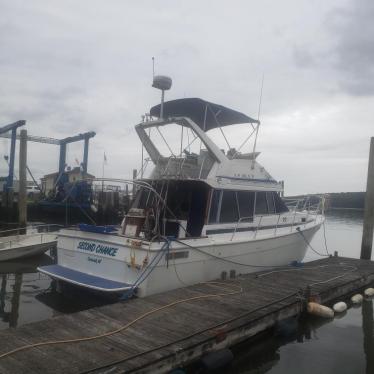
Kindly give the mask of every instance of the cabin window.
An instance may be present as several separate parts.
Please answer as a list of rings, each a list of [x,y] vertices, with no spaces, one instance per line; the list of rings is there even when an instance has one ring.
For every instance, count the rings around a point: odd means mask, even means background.
[[[273,199],[274,192],[266,192],[266,196],[268,211],[269,214],[273,214],[275,213],[275,209],[274,198]]]
[[[254,214],[258,215],[273,214],[287,212],[288,209],[283,201],[276,192],[264,192],[242,191],[231,191],[213,190],[211,199],[208,223],[212,224],[217,223],[232,223],[244,218],[243,222],[252,222],[253,218]],[[250,216],[252,219],[248,219]]]
[[[250,222],[253,220],[254,210],[254,206],[255,194],[254,192],[244,191],[240,191],[236,193],[237,195],[237,199],[239,207],[240,218],[247,218],[242,221],[244,222]],[[253,219],[248,219],[250,217]]]
[[[211,201],[209,216],[209,223],[216,223],[218,219],[218,214],[220,199],[221,194],[221,190],[214,190],[212,194]]]
[[[136,193],[136,194],[133,205],[132,206],[133,208],[144,209],[146,208],[147,204],[148,195],[149,195],[148,191],[142,188],[140,188]]]
[[[274,193],[274,198],[275,208],[277,213],[281,213],[288,212],[289,210],[282,199],[281,198],[277,193]]]
[[[268,212],[267,208],[266,193],[264,192],[256,192],[256,202],[255,213],[256,215],[260,215],[267,214]]]
[[[239,218],[238,204],[237,200],[236,193],[235,191],[223,191],[223,193],[221,205],[220,218],[220,222],[223,223],[237,222]]]

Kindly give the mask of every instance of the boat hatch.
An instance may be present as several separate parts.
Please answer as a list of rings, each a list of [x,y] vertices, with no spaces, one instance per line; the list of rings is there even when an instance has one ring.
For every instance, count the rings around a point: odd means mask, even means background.
[[[103,278],[78,271],[65,267],[58,265],[49,265],[36,268],[38,271],[47,275],[53,278],[77,285],[95,290],[106,292],[119,292],[128,290],[132,288],[131,284],[124,283]]]

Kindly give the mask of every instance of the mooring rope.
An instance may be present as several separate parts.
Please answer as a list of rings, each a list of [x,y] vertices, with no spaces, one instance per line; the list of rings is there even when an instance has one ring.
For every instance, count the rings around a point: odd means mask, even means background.
[[[300,229],[301,228],[297,227],[296,230],[302,237],[311,250],[317,254],[318,255],[322,257],[329,257],[331,256],[328,252],[327,254],[323,254],[314,249],[303,233]]]

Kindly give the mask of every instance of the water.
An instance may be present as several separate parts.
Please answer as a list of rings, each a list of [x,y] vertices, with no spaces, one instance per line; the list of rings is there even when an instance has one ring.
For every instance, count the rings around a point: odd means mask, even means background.
[[[365,301],[359,308],[351,308],[341,317],[335,317],[333,321],[310,317],[305,318],[292,326],[292,322],[287,336],[277,334],[277,331],[267,333],[255,343],[243,343],[234,349],[235,359],[229,370],[224,372],[231,374],[259,374],[266,373],[273,374],[284,373],[291,374],[326,373],[353,374],[359,373],[374,374],[374,340],[373,301]],[[360,249],[362,234],[363,212],[352,210],[335,210],[327,214],[325,227],[326,231],[327,247],[330,252],[338,251],[339,256],[359,258],[360,254]],[[321,228],[310,244],[318,251],[323,253],[325,248],[323,230]],[[305,260],[312,260],[321,258],[309,250]]]
[[[374,363],[373,308],[372,301],[366,301],[363,306],[356,309],[352,308],[340,319],[336,318],[332,321],[310,318],[300,321],[290,332],[288,336],[279,336],[268,332],[254,344],[242,344],[235,348],[235,359],[230,369],[224,372],[233,374],[290,373],[374,373]],[[39,258],[20,262],[0,263],[0,329],[19,326],[26,323],[43,320],[64,313],[72,313],[104,303],[94,297],[86,296],[67,298],[52,291],[50,279],[37,273],[35,268],[40,264],[47,264],[51,262],[49,256],[45,255]],[[362,211],[346,210],[337,210],[327,214],[326,227],[327,248],[331,252],[338,251],[340,256],[359,257],[361,240],[363,215]],[[322,228],[313,239],[311,245],[319,252],[325,252],[325,242]],[[311,260],[321,258],[309,250],[305,260]]]

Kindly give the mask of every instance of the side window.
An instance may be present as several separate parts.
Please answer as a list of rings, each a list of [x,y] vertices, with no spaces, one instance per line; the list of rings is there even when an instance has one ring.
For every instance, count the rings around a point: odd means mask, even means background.
[[[148,195],[149,195],[148,191],[142,188],[141,187],[138,191],[137,189],[136,195],[134,201],[132,205],[133,208],[143,209],[147,206],[146,205],[148,199]]]
[[[220,222],[222,223],[226,223],[237,222],[239,218],[238,206],[237,202],[236,193],[235,191],[223,191],[223,192],[220,215]]]
[[[221,194],[221,190],[214,190],[211,197],[211,202],[209,216],[209,223],[216,223],[218,218],[217,216],[218,212],[220,198]]]
[[[273,195],[276,194],[273,192],[266,192],[266,197],[268,209],[268,213],[270,214],[274,214],[275,212],[275,207]]]
[[[268,212],[267,208],[266,193],[264,192],[256,192],[256,202],[255,213],[256,215],[260,215],[267,214]]]
[[[289,211],[289,210],[282,199],[281,198],[276,192],[274,195],[275,208],[277,213],[281,213]]]
[[[239,191],[237,193],[237,197],[239,208],[240,218],[244,218],[252,217],[253,219],[254,211],[254,206],[255,192]],[[246,222],[251,222],[249,221],[251,220],[247,219],[242,221]]]

